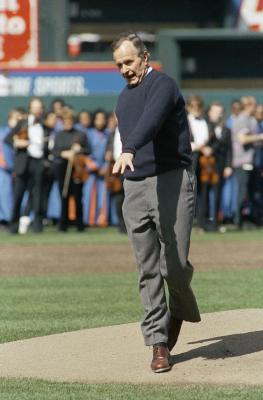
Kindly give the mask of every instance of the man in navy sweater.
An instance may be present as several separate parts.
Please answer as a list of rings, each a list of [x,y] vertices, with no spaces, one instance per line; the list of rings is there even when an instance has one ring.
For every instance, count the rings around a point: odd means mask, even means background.
[[[174,80],[165,74],[152,69],[149,65],[149,55],[144,44],[136,33],[130,33],[121,35],[112,45],[113,57],[120,72],[128,84],[119,96],[116,112],[122,143],[122,153],[113,167],[113,173],[123,173],[125,178],[124,183],[125,196],[123,211],[128,233],[133,245],[139,273],[139,289],[144,311],[144,318],[141,324],[145,345],[154,347],[151,367],[154,372],[163,372],[171,369],[170,352],[176,343],[183,320],[194,322],[200,322],[200,316],[196,300],[190,285],[194,269],[188,259],[191,232],[194,213],[196,193],[196,181],[191,165],[191,157],[190,136],[183,98]],[[169,302],[165,296],[165,280],[169,291]]]

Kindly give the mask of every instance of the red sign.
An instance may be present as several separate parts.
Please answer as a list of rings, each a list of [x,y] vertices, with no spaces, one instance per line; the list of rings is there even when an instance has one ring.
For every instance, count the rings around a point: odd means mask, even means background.
[[[263,0],[258,0],[256,11],[258,12],[263,11]]]
[[[38,13],[37,6],[38,0],[0,0],[0,62],[23,65],[37,64],[38,60]]]
[[[262,32],[263,30],[263,0],[242,0],[240,11],[240,25],[243,27],[244,23],[248,26],[250,30]]]

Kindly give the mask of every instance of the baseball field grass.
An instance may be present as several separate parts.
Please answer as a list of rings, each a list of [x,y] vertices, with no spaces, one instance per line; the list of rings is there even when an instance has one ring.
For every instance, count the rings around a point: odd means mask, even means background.
[[[96,251],[97,264],[113,264],[111,249],[117,251],[116,262],[122,257],[123,264],[128,263],[128,258],[122,250],[128,248],[128,239],[113,228],[103,230],[94,228],[83,234],[78,234],[73,231],[66,234],[59,235],[51,228],[41,235],[10,236],[5,232],[0,232],[0,247],[9,254],[1,263],[8,263],[9,275],[6,271],[6,265],[0,265],[0,343],[44,335],[88,328],[133,322],[140,320],[142,311],[137,290],[137,275],[135,269],[128,268],[123,271],[105,268],[98,271],[91,267],[81,273],[78,267],[78,252]],[[259,266],[261,258],[256,259],[255,265],[251,264],[249,243],[261,247],[263,230],[244,231],[221,234],[193,234],[193,244],[198,247],[202,245],[208,254],[213,260],[215,248],[224,256],[225,263],[236,255],[237,250],[247,248],[247,267],[238,268],[238,262],[234,269],[219,263],[218,268],[196,270],[193,282],[193,287],[197,296],[201,313],[234,309],[263,308],[262,284],[263,278],[263,264]],[[263,398],[263,387],[218,387],[202,385],[196,386],[154,385],[91,384],[46,382],[32,379],[0,379],[0,400],[85,399],[91,400],[148,399],[164,400],[169,399],[191,400],[229,399],[240,400],[258,400]],[[41,267],[53,248],[52,258],[58,252],[69,247],[75,253],[66,271],[59,269],[60,257],[57,261],[59,267],[47,272]],[[23,261],[36,247],[39,252],[39,258],[35,254],[29,271]],[[224,247],[234,242],[235,254],[224,254]],[[100,247],[109,246],[107,256],[103,257]]]
[[[137,292],[137,282],[136,273],[125,273],[68,275],[60,276],[2,278],[0,282],[0,343],[56,333],[139,321],[142,315],[142,311]],[[263,280],[263,268],[262,270],[242,271],[238,273],[230,271],[218,272],[197,272],[193,282],[193,287],[197,296],[201,313],[244,308],[263,308],[262,284]]]
[[[37,380],[31,380],[23,379],[19,380],[13,379],[0,379],[1,399],[6,400],[88,400],[150,400],[154,399],[159,400],[237,400],[262,400],[262,388],[258,387],[251,388],[245,387],[240,388],[230,387],[187,386],[178,386],[172,385],[166,386],[160,385],[156,386],[150,385],[110,384],[102,384],[56,383]]]

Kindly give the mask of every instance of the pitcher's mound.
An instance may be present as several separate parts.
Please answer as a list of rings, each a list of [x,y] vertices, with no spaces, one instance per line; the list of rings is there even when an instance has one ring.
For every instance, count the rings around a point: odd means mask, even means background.
[[[203,314],[201,323],[197,324],[184,323],[179,340],[172,357],[173,367],[170,372],[161,374],[153,374],[149,367],[152,355],[152,351],[144,346],[138,323],[92,329],[53,335],[9,343],[0,345],[0,377],[32,377],[46,379],[55,381],[117,383],[187,383],[263,385],[262,365],[263,361],[263,310],[257,309],[252,309]]]

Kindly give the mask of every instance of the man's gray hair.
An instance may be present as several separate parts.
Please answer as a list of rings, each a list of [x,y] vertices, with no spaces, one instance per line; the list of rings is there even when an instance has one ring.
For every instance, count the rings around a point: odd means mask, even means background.
[[[130,31],[128,32],[127,32],[120,34],[120,36],[114,41],[113,42],[111,46],[112,48],[112,52],[115,52],[121,45],[124,41],[128,41],[132,42],[134,46],[138,51],[138,54],[141,58],[146,50],[147,53],[147,49],[144,43],[137,33]]]

